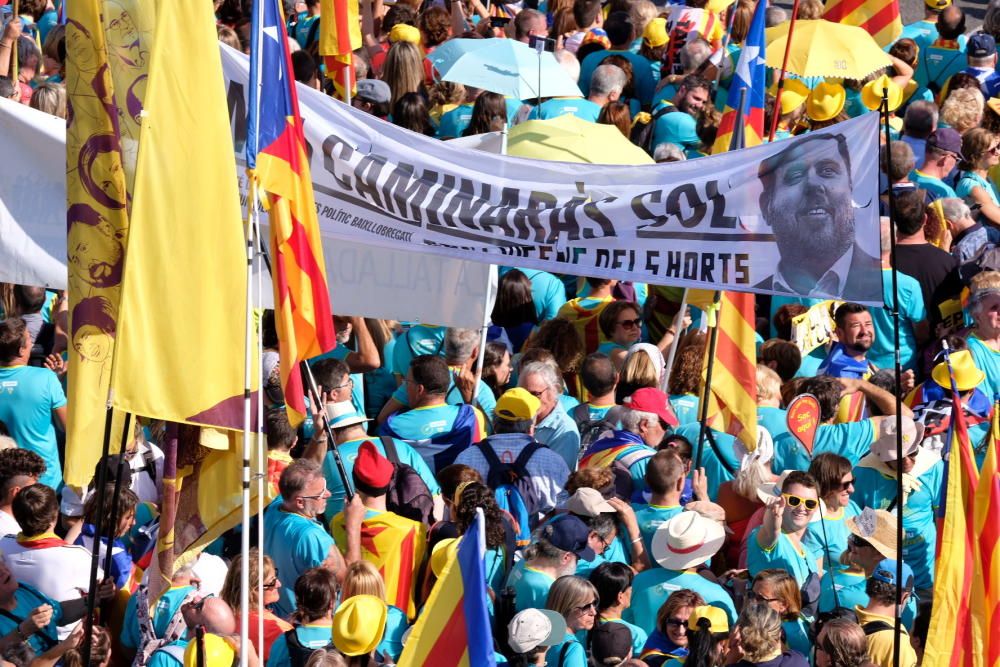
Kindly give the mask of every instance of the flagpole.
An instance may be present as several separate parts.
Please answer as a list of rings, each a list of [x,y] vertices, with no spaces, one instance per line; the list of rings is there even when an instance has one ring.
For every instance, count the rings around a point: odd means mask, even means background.
[[[792,10],[792,15],[790,21],[782,63],[777,86],[774,106],[769,133],[768,142],[773,142],[777,127],[781,109],[780,102],[789,58],[796,18],[797,11],[801,0],[794,0]]]
[[[102,531],[102,512],[98,511],[94,517],[94,542],[91,554],[91,568],[89,577],[86,614],[84,621],[84,632],[81,651],[84,665],[90,665],[92,627],[93,629],[96,598],[98,566],[100,559],[100,535]],[[96,501],[98,509],[103,506],[107,478],[105,461],[109,455],[110,447],[110,437],[113,419],[113,410],[112,406],[113,390],[109,387],[106,409],[106,414],[102,444],[102,453],[97,472],[97,487],[94,491],[97,495]],[[85,496],[86,488],[81,493]]]
[[[19,71],[18,50],[19,38],[12,44],[11,62],[11,68],[9,74],[12,81],[16,87],[19,86]],[[11,20],[20,20],[19,15],[19,0],[13,0],[12,12],[12,16]]]
[[[706,352],[708,356],[704,388],[700,401],[700,418],[699,416],[700,426],[694,469],[700,470],[705,440],[707,436],[707,423],[709,399],[714,366],[720,320],[718,311],[721,298],[721,291],[716,291],[713,300],[713,305],[716,309],[716,321],[711,331],[709,346]]]
[[[352,102],[352,85],[351,85],[353,66],[353,54],[351,55],[352,61],[348,66],[344,68],[344,103],[350,106]]]
[[[895,385],[896,459],[899,466],[903,460],[901,376],[900,333],[896,235],[893,198],[890,193],[888,200],[890,247],[891,279],[893,300],[891,307],[894,335],[894,371]],[[893,655],[893,667],[900,667],[902,631],[901,619],[903,588],[903,559],[902,555],[904,542],[903,511],[904,499],[903,476],[901,468],[896,475],[896,496],[898,500],[897,513],[897,570],[896,574],[897,590],[895,611]],[[887,168],[887,172],[891,173],[891,137],[889,119],[890,114],[887,89],[884,89],[880,106],[884,121],[885,143],[884,149]]]
[[[329,450],[333,457],[337,469],[345,489],[345,501],[350,500],[354,494],[354,488],[350,475],[348,475],[341,456],[325,409],[317,410],[328,438]],[[321,396],[311,368],[307,362],[302,362],[306,370],[305,374],[308,383],[311,399],[317,406],[322,406]]]
[[[669,383],[673,365],[681,338],[681,327],[687,307],[688,289],[684,288],[679,310],[674,318],[673,325],[675,333],[666,361],[664,377],[662,386],[659,388],[668,394]]]
[[[257,582],[258,598],[258,614],[257,625],[259,642],[264,636],[264,520],[265,484],[268,483],[265,451],[264,420],[264,395],[263,386],[265,380],[261,374],[257,402],[257,491],[258,495],[257,510],[257,542],[258,578]],[[263,314],[263,264],[264,252],[260,228],[260,211],[258,199],[253,199],[252,207],[256,244],[257,302],[261,307]],[[261,363],[263,358],[263,321],[261,320],[260,334],[258,338],[258,365],[262,369]]]
[[[123,476],[126,461],[125,452],[129,434],[131,414],[126,412],[124,416],[124,424],[121,439],[111,506],[110,523],[108,530],[108,546],[105,552],[104,565],[104,574],[105,578],[110,576],[112,561],[112,550],[113,542],[116,537],[118,523],[120,519],[118,515],[117,508],[122,489],[121,481]],[[95,539],[99,540],[100,536],[95,535]]]

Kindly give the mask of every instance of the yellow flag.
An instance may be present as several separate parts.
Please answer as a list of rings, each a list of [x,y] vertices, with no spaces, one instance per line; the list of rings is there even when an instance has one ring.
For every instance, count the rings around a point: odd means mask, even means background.
[[[178,422],[241,429],[245,355],[246,259],[238,186],[219,49],[211,6],[200,0],[171,0],[160,5],[146,91],[131,216],[132,229],[124,275],[113,377],[115,407],[140,415]]]

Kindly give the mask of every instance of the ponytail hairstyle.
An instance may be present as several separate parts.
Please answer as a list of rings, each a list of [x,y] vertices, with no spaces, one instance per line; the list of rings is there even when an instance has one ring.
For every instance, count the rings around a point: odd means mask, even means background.
[[[470,482],[456,492],[454,520],[457,528],[461,534],[465,533],[476,518],[476,508],[481,508],[484,512],[486,548],[493,549],[503,545],[505,541],[505,533],[502,511],[496,501],[494,493],[489,487],[478,482]]]
[[[717,645],[729,639],[729,633],[728,621],[723,627],[717,627],[719,623],[713,623],[709,613],[712,608],[708,606],[701,606],[694,609],[688,621],[688,655],[685,661],[685,667],[716,667],[720,664],[717,658]]]

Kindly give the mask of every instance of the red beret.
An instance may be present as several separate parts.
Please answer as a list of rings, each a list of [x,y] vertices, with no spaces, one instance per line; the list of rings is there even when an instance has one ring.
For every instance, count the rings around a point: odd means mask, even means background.
[[[354,465],[353,472],[357,479],[366,486],[377,489],[388,487],[393,471],[393,466],[378,450],[371,441],[365,441],[360,447]]]

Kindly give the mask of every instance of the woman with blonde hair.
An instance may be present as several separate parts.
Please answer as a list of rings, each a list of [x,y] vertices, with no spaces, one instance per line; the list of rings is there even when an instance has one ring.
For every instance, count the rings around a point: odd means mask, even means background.
[[[340,599],[346,600],[357,595],[370,595],[385,601],[386,597],[384,582],[376,567],[370,561],[361,560],[352,563],[347,567],[342,585]],[[384,634],[381,641],[378,645],[377,651],[384,656],[390,656],[394,659],[398,659],[403,649],[402,638],[409,625],[405,613],[392,605],[387,605],[388,611]]]
[[[808,667],[809,663],[803,655],[793,650],[784,650],[782,644],[782,616],[767,603],[762,601],[750,601],[744,607],[737,622],[736,631],[738,638],[736,642],[743,658],[734,664],[740,667],[752,667],[766,663],[770,667]]]
[[[390,108],[394,107],[401,98],[408,93],[423,93],[423,87],[424,73],[420,51],[416,45],[406,41],[400,41],[393,44],[387,53],[382,73],[382,80],[390,86],[391,91]]]
[[[867,639],[864,631],[859,624],[848,619],[837,618],[827,622],[820,631],[815,643],[815,667],[868,667],[873,665],[869,659]]]
[[[1000,223],[1000,201],[996,187],[988,177],[988,171],[1000,162],[1000,138],[988,130],[981,128],[975,128],[966,132],[962,138],[962,154],[965,158],[958,165],[960,171],[955,190],[957,195],[965,200],[970,207],[978,205],[983,215],[994,223]]]
[[[773,441],[767,431],[758,423],[758,445],[753,452],[748,452],[738,439],[734,445],[739,461],[739,467],[734,478],[719,485],[717,503],[725,510],[727,527],[731,530],[727,535],[722,550],[727,562],[735,566],[740,560],[742,542],[753,522],[754,515],[763,508],[764,504],[757,495],[757,488],[769,482],[773,483],[779,478],[772,473],[771,464],[774,453]]]
[[[257,548],[252,548],[248,555],[250,565],[248,574],[249,582],[248,594],[250,639],[258,655],[264,662],[268,659],[272,645],[279,636],[291,629],[292,625],[275,615],[266,606],[278,601],[278,591],[281,586],[273,560],[267,554],[263,558],[264,573],[263,581],[264,597],[262,605],[258,597],[260,576],[259,563],[259,553]],[[240,616],[242,556],[232,560],[219,596],[230,606],[236,616]],[[260,616],[263,616],[264,637],[262,642],[258,631]]]
[[[546,608],[560,613],[566,621],[566,636],[563,642],[551,647],[546,655],[546,664],[555,667],[586,667],[588,663],[585,649],[576,636],[579,631],[591,631],[596,623],[599,601],[599,597],[596,589],[587,579],[573,575],[567,575],[558,578],[551,586],[546,602]]]
[[[615,391],[615,399],[617,404],[622,404],[625,398],[632,395],[636,390],[647,387],[659,388],[664,371],[664,361],[662,353],[656,346],[646,343],[636,343],[630,347],[621,370],[619,381]]]
[[[809,632],[809,622],[801,616],[802,603],[800,589],[795,579],[788,572],[778,569],[766,569],[758,572],[748,593],[748,600],[766,603],[781,616],[783,629],[788,647],[806,655],[810,654],[811,642]]]
[[[1000,386],[1000,364],[998,360],[1000,349],[1000,271],[983,271],[972,278],[969,310],[974,322],[973,330],[967,337],[968,347],[976,366],[986,374],[986,383],[993,388]]]
[[[985,106],[985,99],[979,88],[953,88],[949,93],[940,108],[940,122],[954,129],[963,135],[968,131],[979,126],[982,119]]]
[[[36,87],[29,103],[30,107],[48,114],[65,119],[67,115],[66,104],[66,92],[64,84],[46,81],[40,84]]]

